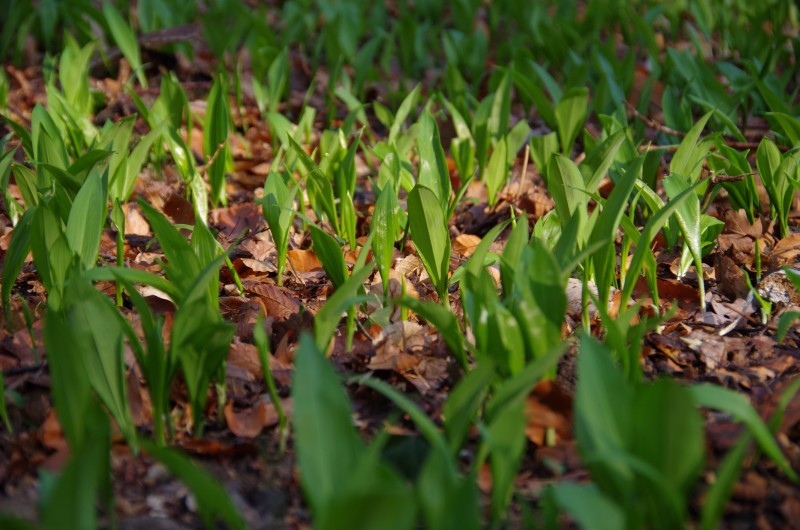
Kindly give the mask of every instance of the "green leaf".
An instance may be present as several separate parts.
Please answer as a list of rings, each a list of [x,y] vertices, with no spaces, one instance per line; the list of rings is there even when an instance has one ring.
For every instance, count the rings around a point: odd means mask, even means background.
[[[11,237],[4,261],[2,272],[2,304],[5,315],[11,315],[10,300],[12,291],[17,277],[31,248],[32,226],[37,207],[35,206],[26,211],[17,223],[12,232]]]
[[[217,76],[209,94],[204,126],[203,142],[206,161],[213,159],[207,170],[211,187],[211,201],[214,206],[227,203],[227,194],[225,186],[225,170],[230,150],[228,143],[228,137],[230,125],[229,108],[226,89],[222,76]]]
[[[601,492],[595,484],[579,484],[567,482],[561,482],[551,487],[558,505],[568,513],[582,530],[612,530],[626,527],[624,511],[612,500]]]
[[[735,446],[728,451],[715,474],[715,480],[705,495],[701,516],[702,530],[714,530],[718,529],[732,492],[739,479],[743,465],[752,441],[751,437],[746,434],[739,439]]]
[[[85,422],[88,431],[82,443],[71,448],[72,456],[49,490],[40,497],[42,520],[42,529],[47,530],[59,530],[65,528],[80,530],[93,530],[98,528],[96,505],[99,495],[108,500],[110,493],[110,453],[111,449],[110,426],[106,414],[96,402],[86,411],[87,415]]]
[[[397,193],[393,185],[390,183],[383,187],[375,205],[369,230],[376,235],[373,240],[372,248],[381,279],[385,298],[389,296],[390,273],[395,249],[394,245],[398,229],[397,211],[399,207],[397,199]]]
[[[344,253],[341,245],[337,242],[335,238],[315,225],[309,225],[311,233],[314,250],[333,285],[337,288],[344,285],[350,275],[344,258]]]
[[[65,234],[70,247],[79,257],[82,266],[85,270],[94,267],[98,255],[101,236],[108,212],[108,175],[107,171],[101,174],[98,170],[94,170],[87,179],[76,196],[69,214]]]
[[[800,319],[800,311],[787,311],[780,315],[776,333],[776,339],[781,343],[785,337],[796,321]]]
[[[69,159],[65,143],[62,138],[62,134],[60,130],[53,119],[41,104],[37,103],[32,112],[31,131],[32,146],[34,151],[34,155],[33,159],[38,163],[48,163],[60,168],[65,169],[69,164]],[[86,75],[82,72],[78,72],[78,75]]]
[[[124,349],[125,332],[116,316],[117,309],[111,300],[97,290],[87,281],[79,277],[72,277],[66,287],[64,294],[64,309],[69,332],[69,336],[62,336],[62,340],[55,344],[49,344],[47,350],[49,355],[64,358],[80,358],[82,367],[86,373],[91,386],[114,419],[135,452],[137,447],[135,426],[132,419],[126,392]],[[64,350],[75,350],[70,353]]]
[[[562,344],[526,365],[523,371],[506,380],[496,389],[492,398],[486,406],[485,416],[490,419],[500,415],[505,408],[522,402],[536,384],[550,373],[556,366],[566,346]]]
[[[178,290],[176,285],[171,283],[161,276],[139,269],[115,267],[99,267],[84,272],[83,277],[92,281],[116,281],[120,279],[133,284],[141,284],[150,286],[166,294],[174,303],[178,303],[182,297],[183,293]]]
[[[788,146],[792,147],[800,145],[800,121],[788,114],[780,112],[769,112],[764,115],[770,118],[772,118],[779,124],[784,133],[788,141]]]
[[[127,163],[125,167],[125,172],[119,177],[114,173],[109,184],[109,193],[112,199],[118,199],[122,201],[129,200],[148,153],[156,140],[161,137],[168,122],[164,121],[152,130],[140,140],[127,159]]]
[[[460,476],[451,463],[452,456],[433,449],[425,462],[416,484],[418,502],[427,528],[442,530],[477,530],[481,528],[479,510],[480,503],[478,490],[474,472],[465,477]]]
[[[448,295],[447,291],[450,256],[450,240],[448,228],[444,213],[435,193],[419,183],[409,194],[407,200],[411,233],[419,256],[443,304],[448,305]]]
[[[488,436],[484,439],[489,451],[490,465],[492,473],[492,519],[498,522],[507,518],[508,506],[512,497],[514,485],[527,441],[525,436],[526,422],[523,402],[519,402],[505,406],[492,420],[488,427]]]
[[[707,138],[701,141],[698,141],[701,134],[712,113],[707,113],[695,123],[681,142],[670,163],[670,174],[680,175],[692,184],[696,182],[699,177],[702,166],[702,162],[708,154],[710,147],[713,143],[712,138]]]
[[[695,191],[702,181],[699,181],[672,199],[654,215],[649,219],[642,231],[632,258],[630,262],[623,286],[621,300],[629,300],[632,294],[635,283],[642,268],[647,255],[653,253],[650,249],[650,243],[672,214],[683,201],[688,199],[693,193],[696,198]]]
[[[566,224],[578,208],[585,209],[584,205],[588,203],[589,196],[585,189],[583,178],[577,166],[567,157],[555,153],[547,164],[546,169],[548,190],[552,196],[555,203],[555,209],[562,226]]]
[[[561,153],[566,156],[570,156],[573,145],[586,118],[588,113],[588,107],[589,89],[582,87],[574,87],[569,89],[565,92],[556,106],[555,112],[558,134],[561,146]]]
[[[547,164],[553,154],[557,153],[558,149],[558,137],[557,133],[554,132],[543,135],[532,135],[529,142],[530,148],[530,155],[534,164],[543,178],[547,178],[546,169]]]
[[[295,433],[295,446],[303,489],[315,517],[322,517],[330,507],[331,500],[336,497],[342,483],[352,472],[363,449],[363,445],[352,423],[350,403],[333,369],[308,334],[302,334],[295,362],[295,371],[292,387],[292,396],[294,408],[293,422]]]
[[[596,243],[615,240],[621,220],[624,215],[629,198],[641,173],[644,156],[640,156],[629,166],[619,180],[603,205],[602,211],[595,224],[590,237],[590,243]],[[598,289],[598,300],[609,300],[610,288],[616,277],[616,250],[614,245],[605,244],[592,257]]]
[[[513,73],[513,67],[509,67],[504,71],[495,91],[491,110],[487,124],[489,134],[495,138],[505,134],[509,127],[509,121],[511,102],[511,88]]]
[[[441,335],[454,357],[464,369],[468,369],[468,361],[464,343],[464,335],[458,321],[453,313],[441,305],[431,302],[423,301],[410,297],[407,296],[393,301],[399,305],[404,306],[412,310],[429,323],[434,326]]]
[[[685,242],[694,260],[698,280],[701,311],[705,311],[705,293],[702,262],[702,243],[700,201],[696,194],[688,197],[679,204],[675,210],[675,215]],[[683,192],[691,188],[690,182],[682,175],[675,173],[663,179],[663,184],[666,194],[673,200]]]
[[[94,51],[95,43],[91,42],[81,48],[71,37],[67,37],[65,46],[59,62],[59,79],[67,104],[75,110],[79,117],[87,117],[91,112],[92,103],[88,79],[89,61]]]
[[[25,207],[29,209],[39,204],[39,194],[37,188],[37,174],[25,166],[18,164],[12,164],[12,171],[16,182],[22,196]]]
[[[44,343],[46,351],[49,352],[48,361],[51,378],[51,393],[60,424],[71,449],[76,452],[83,446],[86,438],[87,413],[92,399],[90,382],[81,357],[82,352],[70,345],[72,334],[66,313],[52,306],[52,298],[48,300],[48,310],[45,315],[44,332]]]
[[[597,147],[593,149],[581,163],[579,167],[584,179],[586,191],[592,195],[596,192],[603,178],[607,175],[609,170],[616,159],[620,149],[623,144],[628,139],[626,130],[621,129],[601,142]]]
[[[390,144],[394,143],[398,136],[402,127],[409,115],[414,109],[416,106],[422,86],[419,82],[406,96],[398,108],[390,128],[387,141]]]
[[[526,350],[529,358],[535,358],[549,352],[557,345],[561,343],[561,327],[566,314],[567,304],[565,289],[567,279],[553,254],[538,239],[533,239],[531,246],[524,249],[519,271],[523,273],[517,275],[514,295],[518,301],[511,308],[519,323],[526,342]]]
[[[516,220],[516,224],[510,234],[502,253],[500,260],[501,283],[505,293],[511,293],[524,248],[529,242],[529,229],[527,216],[523,215]]]
[[[690,387],[694,401],[699,406],[719,410],[729,414],[746,425],[750,433],[766,455],[789,477],[795,482],[799,480],[796,473],[791,466],[770,432],[746,397],[732,390],[708,384],[701,384]]]
[[[630,411],[633,393],[617,367],[614,364],[606,348],[594,339],[589,337],[582,337],[578,359],[578,379],[580,383],[576,390],[574,407],[575,421],[575,435],[583,458],[591,459],[595,454],[627,448],[631,439],[632,417]]]
[[[348,280],[337,289],[315,316],[314,336],[317,347],[325,352],[341,320],[342,313],[368,298],[357,296],[358,292],[363,289],[364,280],[372,273],[372,267],[364,267],[354,271]]]
[[[48,302],[58,306],[60,299],[60,293],[65,283],[68,270],[73,261],[75,255],[71,249],[64,234],[62,221],[54,210],[56,199],[51,199],[36,209],[32,222],[31,247],[37,271],[48,292]]]
[[[696,408],[690,391],[667,378],[638,387],[632,409],[632,430],[633,452],[661,473],[667,487],[681,493],[680,497],[685,499],[694,485],[702,469],[705,449],[704,444],[703,420]]]
[[[488,202],[491,209],[497,203],[497,195],[505,185],[509,175],[507,157],[507,140],[504,136],[497,144],[490,158],[485,175],[486,186],[488,195]]]
[[[421,117],[418,123],[418,135],[417,142],[419,153],[419,163],[418,184],[424,186],[432,191],[439,202],[443,212],[447,211],[449,204],[451,192],[451,186],[444,152],[442,146],[438,126],[432,115],[427,110]]]
[[[185,456],[173,449],[158,447],[144,440],[142,444],[147,453],[166,467],[170,474],[176,477],[189,488],[197,502],[198,510],[206,528],[214,528],[216,518],[222,521],[230,528],[243,530],[247,528],[244,520],[225,489],[206,471],[195,464]]]
[[[491,382],[495,375],[494,364],[487,358],[479,363],[477,367],[466,375],[452,391],[446,401],[442,412],[448,441],[451,449],[454,454],[460,450],[470,426],[475,420],[479,409],[489,388]]]
[[[411,530],[415,528],[416,516],[416,507],[412,489],[394,469],[381,462],[378,447],[372,447],[360,457],[354,469],[349,470],[349,475],[333,497],[329,501],[323,516],[315,517],[315,528],[322,530],[337,530],[345,528],[357,530],[370,530],[376,528],[391,530]]]
[[[1,527],[7,530],[37,530],[37,526],[27,520],[6,514],[0,514],[0,527]]]
[[[450,454],[448,445],[444,437],[436,425],[427,415],[423,410],[404,394],[398,391],[393,387],[383,381],[369,377],[362,377],[358,379],[360,383],[377,391],[389,399],[412,420],[421,433],[432,447],[433,451],[439,451],[441,455]],[[457,469],[454,461],[448,461],[454,471]]]
[[[143,200],[139,199],[139,204],[155,235],[168,262],[163,266],[170,281],[174,283],[182,298],[189,290],[193,281],[200,272],[201,266],[189,243],[167,218]],[[181,299],[174,300],[176,304],[180,305]]]
[[[286,184],[285,180],[288,176],[278,172],[271,171],[268,175],[264,187],[264,196],[262,200],[262,211],[276,245],[277,253],[277,263],[278,285],[282,285],[282,278],[285,267],[288,252],[289,232],[295,216],[293,207],[298,187],[297,183],[290,189]]]
[[[138,40],[133,29],[116,9],[112,3],[107,2],[103,4],[103,13],[115,42],[135,73],[139,82],[143,88],[147,88],[147,81],[142,64]]]
[[[194,278],[190,278],[191,284],[189,288],[184,294],[174,318],[170,348],[171,354],[180,361],[191,403],[194,419],[195,431],[199,433],[201,429],[205,402],[209,382],[228,353],[235,329],[234,325],[222,321],[217,308],[209,303],[209,291],[212,284],[218,291],[219,269],[227,256],[221,255],[210,263]]]

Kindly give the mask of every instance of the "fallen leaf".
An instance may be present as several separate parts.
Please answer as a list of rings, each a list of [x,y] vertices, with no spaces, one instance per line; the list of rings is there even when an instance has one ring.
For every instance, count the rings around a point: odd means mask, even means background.
[[[280,320],[289,318],[293,314],[300,312],[300,303],[294,298],[289,290],[268,282],[250,282],[244,281],[243,285],[246,291],[251,293],[257,295],[264,306],[265,315],[273,317]]]
[[[313,271],[318,271],[322,269],[322,265],[314,251],[310,250],[288,250],[288,259],[290,262],[290,266],[293,267],[294,271],[301,274]]]
[[[747,236],[753,239],[761,237],[764,231],[762,222],[760,218],[756,218],[752,224],[748,221],[744,210],[727,210],[722,214],[722,219],[725,223],[724,232],[740,235]]]
[[[233,205],[227,208],[217,208],[210,212],[212,223],[220,229],[220,235],[229,240],[242,234],[255,232],[259,227],[263,225],[264,220],[262,210],[260,206],[253,202],[248,202]]]
[[[234,434],[241,437],[254,438],[260,434],[263,428],[278,424],[279,418],[276,408],[268,395],[262,395],[256,403],[249,407],[242,409],[234,410],[233,402],[229,401],[226,405],[224,410],[226,421],[228,426]],[[287,416],[290,416],[292,411],[292,403],[291,398],[286,398],[281,400],[282,407]]]
[[[718,289],[721,294],[733,300],[746,298],[749,291],[744,273],[731,258],[726,255],[718,252],[715,257],[715,275]]]
[[[148,236],[152,233],[151,232],[149,224],[142,214],[138,205],[134,203],[127,203],[122,205],[122,209],[125,214],[125,236],[133,235]]]
[[[767,256],[769,267],[776,269],[787,265],[791,265],[800,259],[800,234],[791,234],[777,242]]]
[[[453,240],[452,247],[453,252],[462,256],[463,257],[469,257],[475,250],[481,241],[481,238],[472,234],[460,234]]]
[[[527,421],[525,433],[529,440],[540,447],[546,445],[546,439],[548,430],[552,429],[557,438],[556,444],[572,438],[572,398],[566,393],[553,381],[540,381],[526,399],[525,404],[525,413]]]

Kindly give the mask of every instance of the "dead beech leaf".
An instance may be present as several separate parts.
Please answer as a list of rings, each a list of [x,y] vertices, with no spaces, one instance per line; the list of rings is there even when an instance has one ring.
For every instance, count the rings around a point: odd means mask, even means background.
[[[300,274],[322,269],[322,265],[314,251],[310,250],[288,250],[288,259],[295,272],[300,273]]]
[[[151,232],[149,224],[142,214],[138,206],[134,203],[127,203],[122,205],[122,209],[125,214],[125,235],[132,235],[149,236]]]
[[[243,233],[251,233],[257,230],[263,221],[263,214],[260,206],[253,202],[235,204],[227,208],[218,208],[211,211],[211,219],[214,225],[220,228],[220,235],[229,240]]]
[[[699,360],[704,363],[708,370],[712,371],[718,368],[725,360],[726,351],[724,339],[716,335],[705,332],[701,330],[693,330],[689,335],[680,338],[696,355]]]
[[[126,385],[130,406],[132,419],[135,425],[142,426],[149,424],[152,420],[152,407],[149,395],[140,383],[139,379],[134,370],[129,370],[126,379]]]
[[[355,250],[348,250],[344,252],[344,256],[346,264],[350,266],[354,266],[359,257],[360,253],[364,247],[362,246],[357,246]],[[362,245],[366,242],[366,237],[361,237],[357,238],[356,242]],[[367,249],[368,254],[366,258],[369,262],[372,257],[371,251],[371,247]]]
[[[250,375],[254,379],[262,377],[262,367],[257,348],[253,344],[243,343],[235,339],[231,345],[228,357],[228,361],[229,365],[235,366],[240,368]]]
[[[245,258],[241,258],[234,261],[234,268],[240,263],[254,272],[261,273],[273,273],[277,271],[276,266],[272,262],[268,262],[255,259]]]
[[[473,234],[461,234],[453,240],[452,247],[453,252],[462,256],[463,257],[469,257],[475,250],[481,241],[481,238]]]
[[[67,443],[56,414],[55,409],[51,409],[48,413],[40,429],[40,439],[42,444],[49,449],[57,450],[63,450],[67,448]]]
[[[753,239],[760,237],[763,233],[763,225],[760,218],[756,218],[752,224],[750,224],[743,210],[738,211],[730,210],[725,211],[722,219],[725,223],[724,231],[727,233],[748,236]]]
[[[525,431],[527,438],[533,443],[541,447],[545,445],[547,430],[553,429],[559,443],[572,438],[571,426],[572,422],[572,398],[553,381],[543,381],[538,383],[525,402],[525,413],[527,420]]]
[[[415,254],[408,254],[394,265],[394,269],[399,275],[405,278],[409,278],[414,275],[417,274],[423,270],[423,265],[420,259]]]
[[[259,435],[264,428],[276,425],[279,420],[277,410],[268,395],[262,395],[256,403],[249,407],[234,411],[233,402],[229,401],[226,405],[224,411],[227,425],[234,434],[241,437],[253,438]],[[286,398],[280,401],[285,413],[290,416],[292,409],[292,403],[291,398]]]
[[[279,320],[283,320],[288,318],[293,314],[298,313],[300,309],[300,303],[291,295],[291,291],[268,282],[249,282],[245,281],[243,284],[246,291],[258,296],[260,301],[263,303],[266,315],[271,316]]]
[[[715,257],[715,261],[714,265],[717,284],[720,293],[733,300],[741,298],[746,298],[749,291],[746,280],[745,275],[732,259],[726,255],[718,252]]]
[[[772,250],[768,255],[768,260],[770,267],[775,269],[792,264],[800,260],[800,234],[792,234],[780,240],[774,246]]]
[[[276,253],[276,248],[274,242],[271,238],[268,231],[255,234],[252,238],[250,238],[244,241],[240,246],[241,249],[249,252],[253,259],[258,260],[263,262],[270,261],[270,255]]]
[[[398,356],[401,352],[406,352],[414,348],[418,348],[425,345],[425,338],[422,334],[423,328],[420,324],[410,321],[401,321],[389,325],[385,328],[373,339],[376,355],[369,360],[368,368],[372,370],[397,370]]]
[[[194,208],[191,202],[187,200],[184,196],[172,191],[166,200],[163,205],[163,213],[168,217],[176,224],[194,225]]]
[[[406,354],[401,354],[398,360],[398,370],[404,378],[415,386],[420,393],[424,395],[439,388],[448,375],[448,363],[446,359],[430,356],[413,356]],[[405,361],[412,361],[407,357],[415,357],[416,363],[409,362],[409,368],[401,372],[400,368],[405,368]]]
[[[694,287],[674,279],[658,279],[657,283],[659,296],[666,300],[676,300],[682,304],[696,303],[699,299],[699,291]]]

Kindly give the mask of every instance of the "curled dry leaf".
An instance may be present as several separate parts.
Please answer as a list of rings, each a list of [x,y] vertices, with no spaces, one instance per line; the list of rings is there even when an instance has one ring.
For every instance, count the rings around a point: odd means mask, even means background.
[[[408,369],[401,372],[404,378],[414,385],[421,394],[427,394],[438,389],[448,376],[448,363],[446,359],[432,356],[425,355],[420,357],[416,364]],[[398,363],[398,368],[402,367],[402,363]]]
[[[149,236],[151,233],[149,224],[142,214],[139,206],[135,203],[127,203],[122,205],[122,209],[125,214],[125,232],[126,236],[130,235]]]
[[[548,430],[552,429],[557,437],[557,442],[562,442],[572,438],[572,398],[553,381],[540,381],[526,399],[525,404],[525,413],[528,422],[525,431],[527,438],[533,443],[541,447],[545,445]]]
[[[239,368],[248,374],[250,380],[254,380],[262,376],[262,368],[257,349],[253,344],[244,343],[234,339],[229,352],[228,359],[229,366],[234,366]]]
[[[276,425],[279,421],[279,417],[276,409],[268,395],[262,395],[252,406],[238,410],[234,410],[233,402],[229,401],[226,405],[224,411],[226,421],[228,426],[235,435],[242,437],[253,438],[259,435],[264,428]],[[286,398],[281,400],[282,407],[287,416],[291,416],[292,410],[292,403],[291,398]]]
[[[759,238],[764,234],[763,225],[760,218],[756,218],[752,224],[750,224],[743,210],[733,211],[735,210],[726,210],[722,217],[725,224],[724,232],[727,233],[750,237],[752,239]]]
[[[473,234],[460,234],[453,240],[452,247],[452,251],[458,255],[465,258],[470,256],[475,250],[481,241],[481,238]]]
[[[253,258],[260,261],[268,261],[270,254],[276,253],[276,247],[268,231],[256,233],[252,238],[249,238],[240,245],[240,248],[250,253]]]
[[[218,208],[211,211],[211,220],[220,230],[220,235],[229,240],[245,233],[250,233],[255,231],[264,224],[263,214],[260,206],[253,202],[247,202],[234,205],[227,208]]]
[[[147,426],[152,420],[152,406],[148,392],[140,383],[139,378],[134,370],[129,370],[126,379],[126,384],[132,418],[135,425],[140,426]]]
[[[314,271],[318,271],[322,269],[322,265],[315,252],[311,250],[288,250],[288,259],[295,272],[301,274]]]
[[[402,321],[391,324],[382,330],[372,341],[377,354],[368,362],[368,368],[372,370],[396,370],[398,361],[398,355],[402,352],[422,349],[426,342],[423,332],[423,328],[420,324],[409,321]]]
[[[300,309],[300,303],[291,295],[291,291],[287,289],[279,287],[271,283],[263,282],[245,281],[243,284],[247,292],[257,295],[264,307],[266,316],[271,316],[279,320],[283,320],[288,318],[293,314],[298,313]]]
[[[736,264],[734,260],[722,253],[717,253],[715,257],[715,275],[719,292],[725,296],[733,300],[746,298],[749,291],[744,273]]]
[[[770,269],[774,269],[793,264],[800,261],[800,234],[792,234],[777,242],[767,257]]]

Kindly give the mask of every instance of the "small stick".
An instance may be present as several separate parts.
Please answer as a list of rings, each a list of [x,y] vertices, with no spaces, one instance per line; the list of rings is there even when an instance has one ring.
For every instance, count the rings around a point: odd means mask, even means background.
[[[686,133],[666,126],[657,121],[642,114],[632,104],[626,100],[622,102],[627,106],[634,116],[645,123],[645,124],[654,129],[672,136],[677,136],[682,138],[686,136]]]

